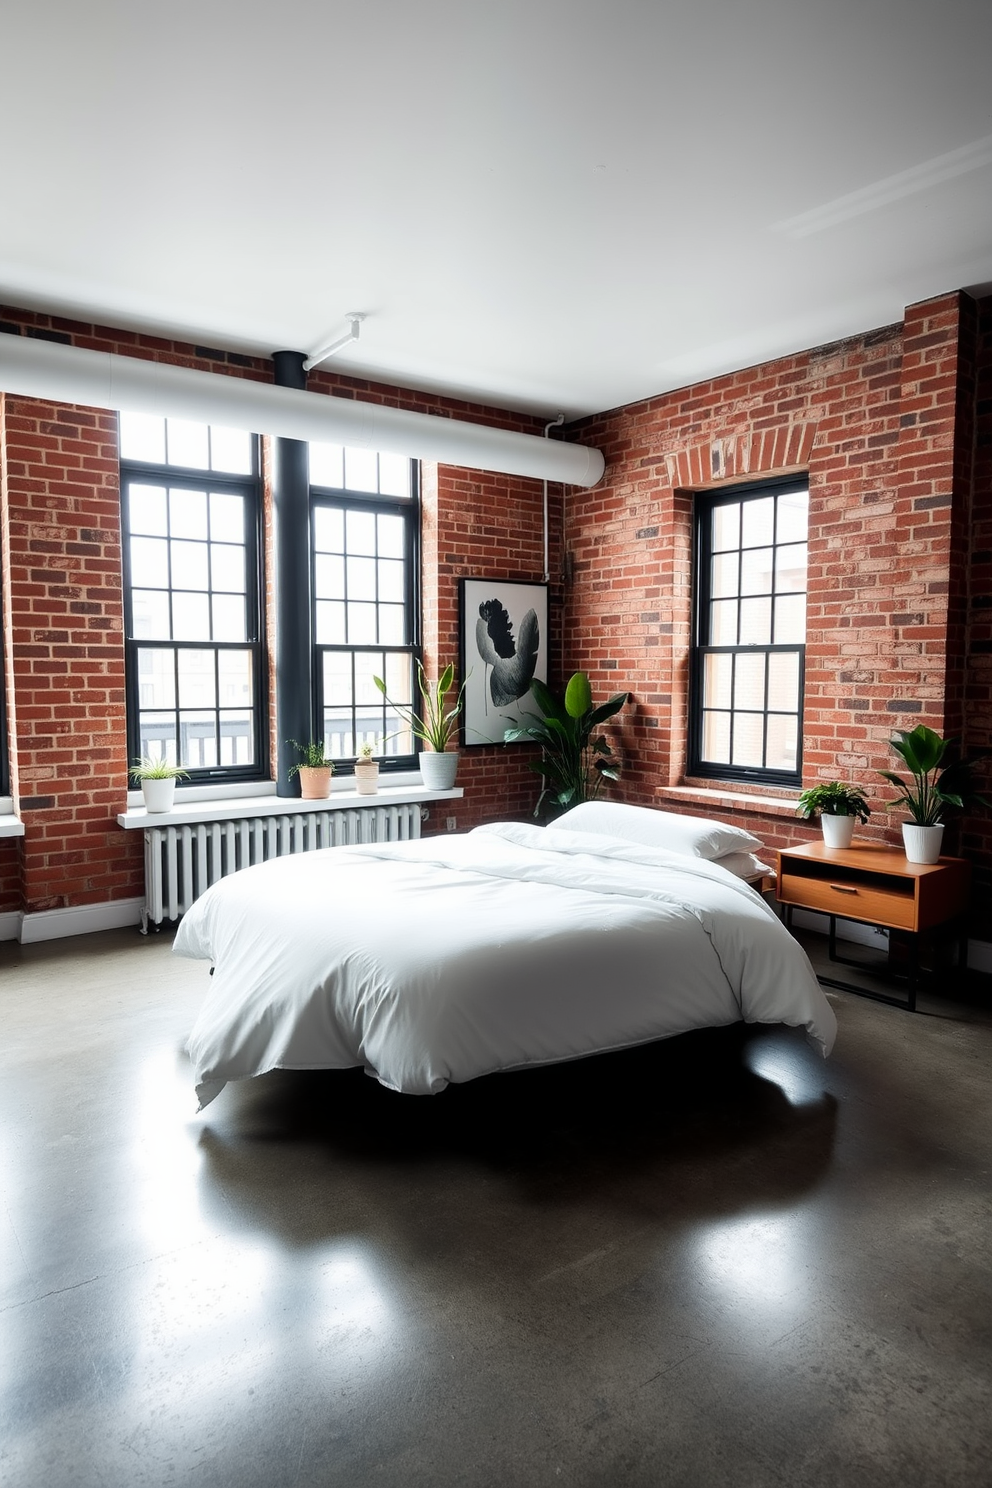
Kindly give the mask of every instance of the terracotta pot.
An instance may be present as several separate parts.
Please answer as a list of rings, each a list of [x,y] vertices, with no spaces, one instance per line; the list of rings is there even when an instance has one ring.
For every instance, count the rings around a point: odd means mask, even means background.
[[[301,797],[306,800],[316,800],[329,798],[333,771],[333,766],[317,767],[310,767],[302,766],[299,770],[299,775],[301,787]]]
[[[375,760],[364,760],[358,759],[355,765],[355,772],[356,790],[359,795],[373,795],[377,793],[378,787],[379,762]]]

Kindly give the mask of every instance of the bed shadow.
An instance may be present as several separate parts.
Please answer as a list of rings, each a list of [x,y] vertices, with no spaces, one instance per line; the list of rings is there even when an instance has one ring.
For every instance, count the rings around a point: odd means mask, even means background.
[[[487,1076],[430,1097],[404,1096],[384,1089],[361,1071],[278,1072],[228,1087],[207,1113],[199,1144],[206,1157],[204,1181],[225,1202],[301,1242],[347,1230],[414,1200],[439,1212],[452,1204],[469,1210],[483,1198],[513,1207],[597,1205],[646,1217],[671,1206],[675,1194],[684,1217],[699,1218],[788,1202],[818,1184],[832,1159],[837,1105],[822,1088],[822,1063],[793,1030],[756,1030],[738,1026],[689,1033],[657,1043],[552,1066]],[[747,1052],[756,1039],[773,1039],[779,1060],[791,1061],[805,1077],[809,1098],[796,1103],[779,1084],[754,1072]]]

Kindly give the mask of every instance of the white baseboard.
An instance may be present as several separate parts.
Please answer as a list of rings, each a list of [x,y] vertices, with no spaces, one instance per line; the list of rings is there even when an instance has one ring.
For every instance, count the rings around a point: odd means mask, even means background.
[[[11,940],[18,940],[22,919],[21,912],[10,912],[0,913],[0,941]]]
[[[13,917],[21,920],[19,938],[24,944],[79,935],[140,924],[145,904],[144,897],[78,906],[72,906]]]

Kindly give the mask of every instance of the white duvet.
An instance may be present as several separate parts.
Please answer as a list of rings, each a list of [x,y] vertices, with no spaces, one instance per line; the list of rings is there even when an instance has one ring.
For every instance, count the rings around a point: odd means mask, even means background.
[[[805,955],[757,893],[715,864],[606,837],[502,823],[457,836],[329,849],[275,860],[237,873],[213,885],[185,914],[175,940],[177,953],[215,964],[208,995],[188,1042],[202,1109],[228,1081],[279,1069],[364,1067],[388,1088],[428,1094],[493,1071],[560,1061],[740,1020],[799,1026],[826,1056],[835,1037],[836,1021]]]

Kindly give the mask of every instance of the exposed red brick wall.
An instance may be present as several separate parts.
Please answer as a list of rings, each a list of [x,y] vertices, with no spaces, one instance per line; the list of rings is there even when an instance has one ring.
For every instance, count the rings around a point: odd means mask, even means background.
[[[627,686],[636,697],[620,731],[628,757],[621,793],[631,801],[655,802],[659,791],[685,782],[690,624],[691,493],[794,470],[809,470],[810,550],[803,779],[853,779],[868,785],[876,809],[867,835],[899,841],[898,812],[888,816],[882,804],[892,793],[876,772],[899,764],[888,743],[893,730],[923,722],[943,731],[961,727],[965,612],[957,600],[968,564],[969,388],[974,382],[974,304],[954,293],[906,310],[905,322],[582,421],[568,432],[604,449],[609,467],[598,488],[568,494],[565,535],[575,574],[566,601],[565,668],[586,665],[599,692]],[[743,817],[769,844],[810,836],[810,827],[746,812]],[[973,658],[968,682],[977,703],[990,679]],[[949,826],[947,850],[958,851],[959,826]],[[984,382],[990,378],[986,316]],[[973,622],[972,646],[983,643]]]

